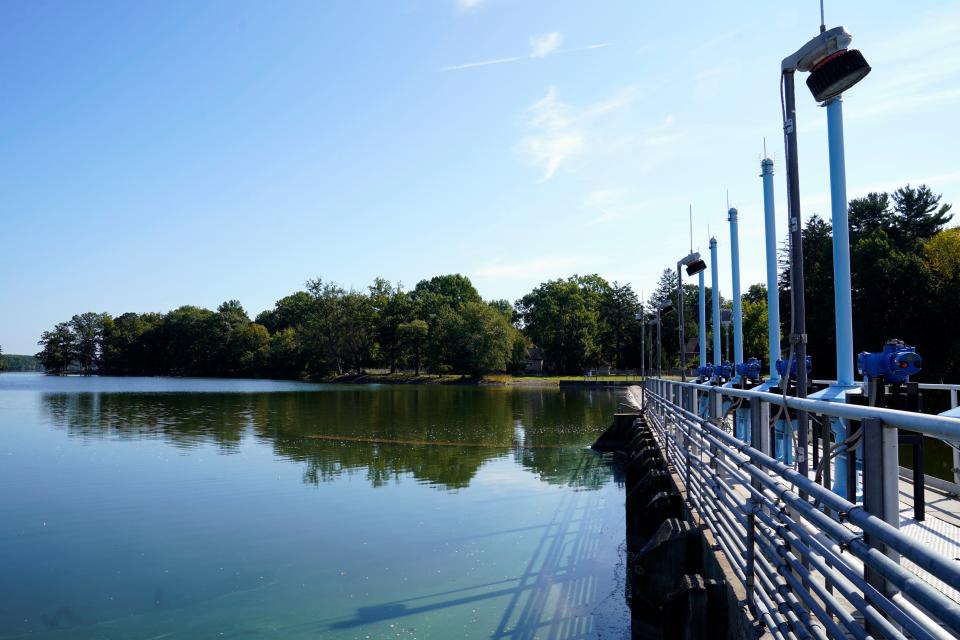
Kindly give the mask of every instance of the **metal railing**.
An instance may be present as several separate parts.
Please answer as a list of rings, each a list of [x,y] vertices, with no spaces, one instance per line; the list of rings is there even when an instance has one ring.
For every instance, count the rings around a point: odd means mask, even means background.
[[[960,447],[957,442],[946,442],[950,446],[952,457],[951,472],[952,482],[944,483],[938,478],[927,476],[926,482],[940,489],[955,494],[960,493]],[[954,410],[958,405],[958,395],[960,395],[960,384],[930,383],[919,383],[918,388],[924,391],[947,392],[949,407]],[[827,386],[836,382],[832,380],[812,380],[812,384]]]
[[[941,438],[960,439],[960,419],[914,414],[893,410],[793,398],[761,392],[650,378],[644,385],[641,402],[648,423],[685,490],[692,515],[707,526],[745,590],[749,608],[776,638],[948,638],[960,636],[960,605],[934,586],[939,580],[951,589],[960,589],[960,564],[911,539],[899,530],[897,428],[904,428]],[[776,407],[860,422],[863,430],[863,504],[852,503],[771,456],[771,409]],[[733,436],[730,415],[746,411],[753,446]],[[707,398],[705,417],[700,399]]]

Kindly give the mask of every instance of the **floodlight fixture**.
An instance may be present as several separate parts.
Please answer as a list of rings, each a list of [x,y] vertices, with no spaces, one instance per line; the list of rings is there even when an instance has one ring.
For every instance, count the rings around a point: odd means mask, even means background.
[[[686,268],[686,272],[688,276],[696,275],[706,269],[707,265],[698,252],[693,252],[678,262],[678,263]]]
[[[860,51],[855,49],[849,49],[852,39],[852,35],[841,26],[820,33],[782,61],[782,72],[789,73],[797,71],[810,72],[806,83],[817,102],[824,103],[836,97],[860,81],[870,72],[871,68]]]
[[[707,266],[704,260],[699,259],[687,265],[686,266],[686,272],[688,276],[693,276],[698,274],[706,270]]]

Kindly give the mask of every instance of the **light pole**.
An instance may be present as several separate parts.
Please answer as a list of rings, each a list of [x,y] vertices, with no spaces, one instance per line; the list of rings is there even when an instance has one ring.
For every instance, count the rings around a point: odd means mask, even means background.
[[[701,273],[706,269],[706,264],[701,258],[699,252],[693,252],[677,262],[678,288],[678,322],[679,342],[681,369],[681,380],[685,382],[686,364],[686,354],[684,340],[684,322],[685,318],[683,297],[682,274],[681,267],[686,267],[687,274],[691,276]]]
[[[707,366],[706,330],[705,286],[705,281],[704,270],[698,274],[699,297],[698,301],[699,321],[699,365],[701,368],[701,376],[703,371],[703,367]]]
[[[864,78],[872,70],[858,50],[848,49],[853,37],[841,26],[827,30],[821,21],[820,33],[782,61],[781,70],[784,101],[784,127],[787,162],[789,227],[791,232],[792,328],[790,338],[791,352],[795,354],[797,377],[796,397],[805,397],[807,389],[805,308],[804,303],[803,258],[799,188],[794,78],[797,71],[810,72],[806,82],[816,101],[827,106],[830,165],[837,356],[837,382],[828,392],[821,395],[822,399],[842,401],[853,384],[853,360],[848,227],[842,128],[842,105],[839,99],[842,93]],[[798,411],[798,472],[807,474],[808,419],[806,411]],[[837,481],[833,490],[840,492],[846,475],[840,468],[845,462],[844,456],[839,456],[837,467]],[[845,427],[838,421],[833,425],[840,439],[845,438]]]

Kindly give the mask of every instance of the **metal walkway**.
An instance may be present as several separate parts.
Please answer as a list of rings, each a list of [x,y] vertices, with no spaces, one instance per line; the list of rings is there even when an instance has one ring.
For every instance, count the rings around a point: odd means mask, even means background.
[[[913,488],[909,479],[900,478],[896,444],[898,427],[941,438],[960,439],[959,419],[779,396],[761,392],[655,379],[628,390],[628,398],[642,413],[680,484],[693,518],[710,530],[747,594],[746,608],[777,638],[960,638],[960,501],[936,487],[925,486],[927,510],[924,522],[913,520]],[[864,503],[852,503],[772,457],[768,435],[772,417],[781,407],[862,424],[864,431],[863,487]],[[752,445],[733,436],[733,413],[749,420]]]

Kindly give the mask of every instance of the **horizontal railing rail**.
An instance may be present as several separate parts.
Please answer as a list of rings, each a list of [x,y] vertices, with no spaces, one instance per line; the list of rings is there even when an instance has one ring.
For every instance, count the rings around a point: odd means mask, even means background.
[[[955,590],[960,589],[960,563],[918,543],[898,529],[896,434],[898,426],[931,434],[960,433],[960,420],[926,415],[920,421],[905,412],[813,400],[799,401],[776,394],[649,378],[640,398],[635,398],[684,490],[692,512],[710,531],[746,591],[750,609],[775,638],[947,638],[960,636],[960,605],[935,586],[940,582]],[[852,503],[772,456],[769,429],[774,405],[861,422],[864,432],[864,504]],[[732,435],[731,415],[742,411],[750,423],[750,444]],[[746,402],[725,404],[724,400],[741,399]]]
[[[724,387],[703,383],[662,380],[662,382],[686,388],[693,388],[704,394],[713,390],[726,397],[747,399],[758,398],[767,403],[796,410],[843,419],[861,420],[873,418],[879,419],[890,426],[910,430],[930,436],[951,441],[960,441],[960,418],[909,412],[879,407],[848,404],[811,399],[734,387]],[[651,378],[648,382],[655,382],[661,379]]]

